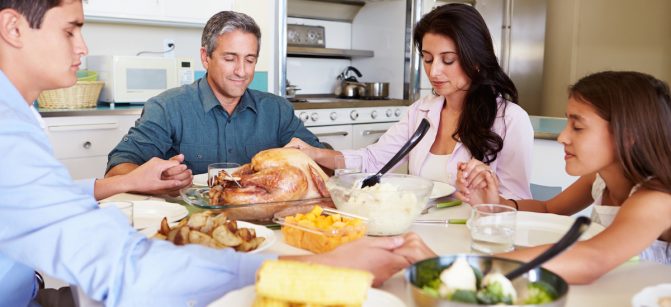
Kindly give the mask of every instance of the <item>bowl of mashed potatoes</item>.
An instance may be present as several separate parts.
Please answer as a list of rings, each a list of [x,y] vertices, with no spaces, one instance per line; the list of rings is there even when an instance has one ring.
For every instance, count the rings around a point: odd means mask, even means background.
[[[337,209],[348,213],[366,217],[369,221],[367,234],[381,236],[396,235],[404,233],[409,229],[415,219],[426,206],[433,187],[433,181],[418,176],[399,174],[387,174],[381,177],[380,183],[374,186],[361,188],[361,181],[374,173],[354,173],[331,177],[325,184]]]

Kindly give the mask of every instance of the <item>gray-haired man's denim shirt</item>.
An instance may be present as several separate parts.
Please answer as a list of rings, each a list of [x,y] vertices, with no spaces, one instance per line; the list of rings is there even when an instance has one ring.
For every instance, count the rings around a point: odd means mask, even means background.
[[[262,150],[284,146],[295,136],[313,146],[322,147],[316,136],[306,129],[301,121],[295,116],[293,106],[284,98],[268,93],[247,89],[231,115],[226,112],[214,95],[205,77],[191,84],[168,90],[148,100],[145,104],[141,117],[108,156],[107,170],[121,163],[132,163],[140,165],[154,157],[166,159],[181,153],[185,155],[185,163],[195,174],[206,173],[208,164],[222,162],[248,163],[255,154]]]

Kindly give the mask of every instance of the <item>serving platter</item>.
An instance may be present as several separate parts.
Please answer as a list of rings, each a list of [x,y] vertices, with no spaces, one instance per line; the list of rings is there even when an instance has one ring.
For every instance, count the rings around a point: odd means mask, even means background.
[[[287,215],[294,211],[307,211],[315,205],[330,208],[335,208],[335,207],[330,197],[285,201],[261,203],[239,204],[232,204],[210,205],[209,200],[209,187],[191,187],[180,190],[180,195],[185,202],[190,205],[198,208],[210,210],[225,211],[229,218],[238,220],[251,221],[266,223],[270,223],[276,214]]]
[[[217,307],[240,306],[240,307],[253,306],[254,300],[256,296],[254,285],[252,285],[230,292],[221,298],[208,305],[208,307]],[[362,306],[365,307],[377,307],[381,306],[388,307],[405,307],[406,305],[397,297],[385,291],[372,288],[370,288],[366,300]]]

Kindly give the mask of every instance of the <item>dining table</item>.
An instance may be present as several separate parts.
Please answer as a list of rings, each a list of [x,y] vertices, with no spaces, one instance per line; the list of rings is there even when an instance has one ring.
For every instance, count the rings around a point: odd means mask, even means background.
[[[590,284],[584,285],[570,285],[566,306],[577,307],[586,306],[631,306],[632,297],[638,292],[647,287],[665,283],[671,283],[671,266],[657,263],[638,260],[631,260],[621,265]],[[439,255],[448,255],[470,253],[476,253],[471,250],[471,240],[469,228],[464,224],[437,223],[433,224],[414,223],[409,230],[419,235],[434,252]],[[448,220],[469,219],[471,208],[466,204],[445,208],[437,208],[436,204],[450,200],[449,198],[432,199],[417,220]],[[409,307],[415,306],[410,291],[410,286],[405,277],[405,270],[399,272],[386,281],[379,289],[387,292],[397,297]],[[259,253],[281,255],[305,255],[311,252],[284,243],[282,232],[274,226],[275,243]],[[202,211],[187,205],[190,212]],[[126,198],[125,194],[114,198],[121,201]],[[83,304],[79,306],[96,306],[88,304]]]
[[[592,283],[587,285],[570,285],[566,306],[586,307],[603,306],[615,307],[620,306],[631,306],[631,298],[645,287],[671,282],[671,266],[657,263],[637,260],[632,260],[621,265]],[[466,253],[472,253],[470,232],[466,224],[413,224],[409,230],[418,234],[437,255],[448,255]],[[445,199],[429,202],[429,210],[418,218],[418,220],[433,220],[466,219],[470,217],[470,206],[466,204],[447,208],[436,208],[435,204]],[[379,289],[391,293],[400,299],[409,307],[415,306],[410,293],[410,284],[405,281],[405,270],[396,274],[384,283]],[[281,255],[308,254],[309,252],[283,243],[282,234],[278,229],[274,231],[278,239],[275,244],[263,252]]]

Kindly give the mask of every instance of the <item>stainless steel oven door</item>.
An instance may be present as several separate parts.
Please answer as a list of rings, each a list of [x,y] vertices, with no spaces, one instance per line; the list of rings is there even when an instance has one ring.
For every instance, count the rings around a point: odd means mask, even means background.
[[[368,124],[359,124],[353,125],[353,148],[362,148],[371,144],[376,143],[379,139],[394,123],[372,123]]]
[[[395,124],[395,122],[391,122],[387,123],[381,123],[359,124],[353,125],[353,147],[359,149],[372,144],[376,143],[379,139],[389,128]],[[397,167],[392,172],[397,173],[407,174],[408,170],[407,163],[403,163],[403,164]]]
[[[307,129],[317,136],[320,142],[326,146],[336,150],[351,149],[353,148],[353,138],[352,125],[335,125],[331,126],[327,126],[307,127]]]

